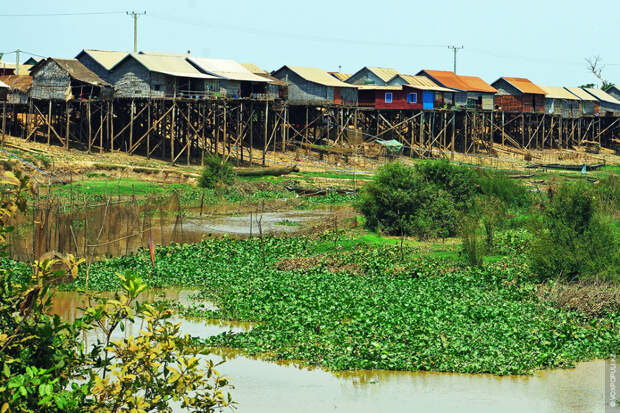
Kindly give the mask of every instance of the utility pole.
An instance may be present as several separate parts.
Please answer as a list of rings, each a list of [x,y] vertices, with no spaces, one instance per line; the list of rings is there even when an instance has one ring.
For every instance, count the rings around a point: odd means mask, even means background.
[[[453,70],[456,75],[457,61],[457,51],[464,48],[463,46],[457,47],[459,46],[448,46],[448,48],[453,50],[453,60],[454,58],[453,65]]]
[[[15,51],[16,55],[16,62],[15,71],[15,75],[19,75],[19,70],[20,54],[21,50],[19,49],[18,49]]]
[[[142,15],[146,15],[146,11],[142,12],[142,13],[134,11],[130,12],[129,11],[125,13],[133,17],[134,27],[134,50],[133,48],[134,53],[137,53],[137,26],[138,16]]]

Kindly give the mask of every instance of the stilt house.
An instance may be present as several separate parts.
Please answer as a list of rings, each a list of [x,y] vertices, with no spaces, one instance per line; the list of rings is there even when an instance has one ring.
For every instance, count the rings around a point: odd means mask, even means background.
[[[361,69],[346,79],[346,83],[358,85],[379,85],[386,86],[389,80],[399,73],[395,68],[370,67],[366,66]]]
[[[109,84],[101,79],[94,73],[76,59],[59,59],[50,57],[40,62],[31,69],[32,81],[32,85],[30,93],[31,98],[36,99],[62,100],[103,98],[111,95],[111,88]]]
[[[317,104],[332,104],[357,105],[358,93],[356,86],[340,81],[321,69],[311,67],[293,66],[286,65],[272,73],[272,76],[282,80],[287,84],[288,90],[288,102],[294,105]]]
[[[443,107],[446,101],[451,101],[455,91],[452,89],[444,87],[438,85],[429,78],[425,76],[419,76],[398,74],[388,81],[388,85],[401,85],[406,86],[408,90],[415,90],[418,96],[417,102],[421,104],[420,108],[427,110]]]
[[[545,91],[526,78],[512,77],[502,77],[491,84],[497,91],[495,98],[495,105],[499,110],[515,112],[536,113],[545,113]]]

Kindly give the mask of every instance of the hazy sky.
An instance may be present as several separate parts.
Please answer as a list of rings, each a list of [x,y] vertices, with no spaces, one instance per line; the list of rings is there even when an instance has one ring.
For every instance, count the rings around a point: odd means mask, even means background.
[[[243,62],[251,62],[272,71],[285,64],[320,67],[325,70],[352,73],[365,65],[392,67],[403,73],[415,73],[424,68],[451,70],[453,61],[448,45],[465,46],[458,53],[457,73],[477,75],[490,82],[501,76],[524,76],[539,84],[569,86],[599,81],[586,70],[585,57],[600,55],[605,65],[603,77],[620,84],[620,0],[573,1],[545,0],[509,2],[498,0],[478,0],[408,1],[386,0],[369,2],[355,1],[239,1],[163,0],[137,1],[35,0],[16,2],[4,1],[0,13],[1,53],[19,49],[46,56],[73,57],[83,48],[131,50],[133,46],[133,25],[131,17],[121,13],[111,14],[59,16],[5,16],[11,14],[23,14],[147,11],[147,15],[139,18],[139,50],[178,52],[191,51],[192,55],[233,59]],[[14,62],[15,55],[5,55],[4,60]]]

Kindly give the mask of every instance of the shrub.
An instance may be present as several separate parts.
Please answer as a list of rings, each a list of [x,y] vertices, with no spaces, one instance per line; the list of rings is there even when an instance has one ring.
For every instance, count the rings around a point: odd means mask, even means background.
[[[366,217],[366,227],[372,230],[380,229],[391,235],[417,235],[421,238],[426,238],[434,236],[446,237],[454,234],[456,229],[457,215],[453,199],[449,193],[421,179],[414,170],[394,161],[385,165],[379,169],[373,181],[365,185],[356,206],[361,213]]]
[[[422,179],[446,191],[452,196],[458,210],[463,209],[468,206],[478,190],[476,186],[476,173],[469,168],[452,164],[447,159],[423,162],[416,164],[415,169]]]
[[[551,192],[549,200],[543,205],[544,209],[535,226],[534,236],[529,253],[531,267],[541,280],[556,276],[569,280],[596,278],[618,278],[620,271],[620,240],[612,224],[604,220],[597,212],[597,199],[592,188],[583,183],[575,183],[561,185],[556,193]]]
[[[204,166],[199,181],[199,186],[205,188],[214,188],[220,185],[229,185],[234,182],[235,174],[231,165],[215,154],[211,154],[204,157]]]
[[[478,232],[480,227],[480,224],[478,218],[474,216],[468,216],[463,218],[460,227],[460,234],[462,238],[461,254],[469,265],[474,266],[481,266],[483,262],[483,258],[484,248],[480,240]]]

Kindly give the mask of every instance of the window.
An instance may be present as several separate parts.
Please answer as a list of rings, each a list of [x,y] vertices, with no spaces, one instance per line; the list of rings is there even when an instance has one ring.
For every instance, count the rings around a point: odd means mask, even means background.
[[[417,93],[408,93],[407,96],[407,103],[417,103]]]
[[[160,91],[160,87],[162,87],[158,84],[155,84],[154,86],[154,90],[156,91]]]
[[[391,92],[387,92],[386,94],[385,92],[385,103],[392,103],[392,94]]]

